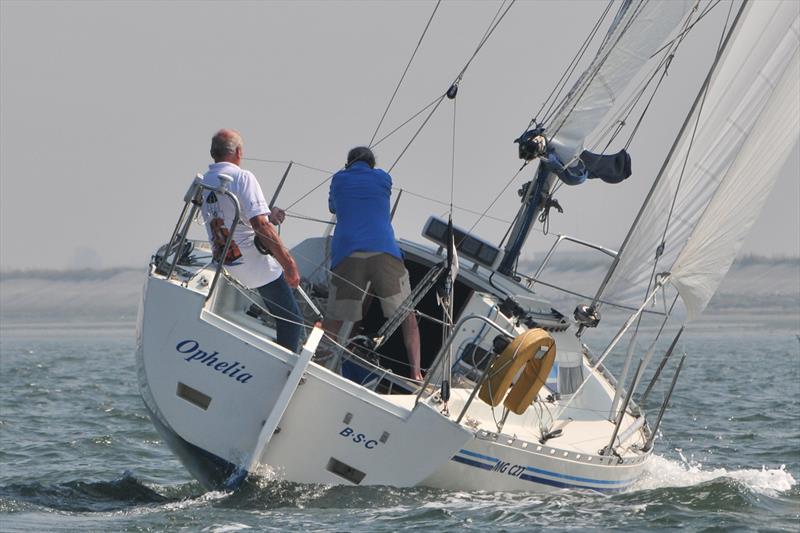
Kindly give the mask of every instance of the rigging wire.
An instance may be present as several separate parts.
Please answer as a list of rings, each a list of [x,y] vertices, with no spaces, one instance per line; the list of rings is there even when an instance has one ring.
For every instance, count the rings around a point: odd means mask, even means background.
[[[713,3],[709,0],[708,4],[695,21],[688,17],[683,28],[676,38],[671,40],[669,46],[662,47],[659,51],[668,49],[649,77],[640,83],[639,86],[620,110],[622,117],[614,120],[597,139],[590,149],[597,152],[597,147],[603,139],[608,137],[608,141],[600,153],[605,153],[611,144],[624,128],[630,116],[659,71],[661,71],[661,75],[634,127],[623,148],[628,149],[640,127],[663,81],[668,74],[669,67],[684,39],[697,22],[708,14],[719,4],[720,0]],[[659,53],[657,52],[650,56],[654,57]],[[616,131],[611,133],[612,128]]]
[[[511,0],[506,8],[498,18],[498,16],[504,5],[506,0],[503,0],[495,16],[490,23],[489,26],[474,52],[465,65],[456,80],[460,81],[471,63],[488,40],[513,5],[515,4],[516,0]]]
[[[507,189],[516,179],[523,169],[527,166],[528,162],[526,161],[520,168],[511,178],[506,184],[501,191],[497,194],[493,200],[480,215],[478,219],[473,224],[470,228],[467,233],[471,233],[480,221],[484,218],[486,218],[486,214],[494,205]]]
[[[368,146],[373,148],[373,143],[387,114],[414,59],[437,11],[442,1],[438,0],[427,22],[423,31],[411,56],[401,76],[387,105],[371,138]]]
[[[687,33],[703,18],[721,2],[721,0],[716,0],[712,6],[709,0],[709,7],[706,8],[691,25],[686,28],[674,38],[669,41],[651,55],[651,58],[654,57],[663,50],[668,47],[672,46],[673,42],[677,40],[682,40]]]
[[[390,175],[393,169],[404,155],[427,124],[446,96],[446,94],[442,94],[437,100],[435,105],[406,145],[402,150],[390,167],[387,171]]]
[[[453,113],[452,136],[451,165],[450,195],[450,203],[449,207],[450,217],[452,218],[453,209],[454,193],[455,169],[456,134],[457,103],[457,99],[453,98]]]
[[[426,125],[445,97],[446,93],[437,97],[408,119],[375,142],[373,142],[380,127],[380,123],[369,146],[374,147],[381,143],[427,110],[433,107],[417,130],[391,166],[387,172],[391,172]],[[517,0],[512,0],[506,7],[506,0],[503,0],[479,42],[475,50],[459,73],[454,82],[455,85],[462,79],[468,67],[491,36],[499,24]],[[298,204],[330,180],[333,172],[309,165],[295,162],[296,165],[313,170],[328,174],[327,178],[303,194],[288,206],[286,210]],[[288,163],[288,161],[259,158],[243,158],[247,160],[271,163]],[[418,43],[418,48],[429,26],[439,4],[438,2],[429,20]],[[453,195],[451,190],[451,213],[454,207],[469,212],[476,213],[473,211],[452,205]],[[486,216],[488,209],[480,215],[478,221],[484,218],[489,218],[502,221],[501,219]],[[406,71],[414,57],[416,50],[415,49]],[[398,85],[398,89],[405,75],[405,71]],[[410,193],[410,194],[424,198],[421,194]],[[386,112],[379,122],[383,122]],[[395,96],[394,94],[390,100],[390,105]],[[451,183],[454,177],[451,176]]]
[[[516,0],[511,0],[507,7],[499,16],[495,15],[487,30],[475,50],[459,73],[450,87],[455,86],[459,84],[471,63],[494,32],[509,10],[515,4]],[[388,170],[389,174],[407,151],[427,124],[448,93],[444,93],[437,99],[433,108],[426,117],[422,123]],[[506,1],[503,0],[500,8],[501,10]]]
[[[592,297],[573,291],[564,288],[557,285],[551,284],[534,277],[521,274],[517,274],[522,278],[532,282],[543,285],[547,287],[586,300],[591,300]],[[630,311],[635,311],[638,310],[634,307],[623,304],[613,302],[606,300],[597,300],[602,304],[611,306],[613,307]],[[645,313],[659,315],[663,315],[666,314],[659,311],[645,310],[642,312]]]
[[[461,206],[456,204],[452,204],[452,209],[480,216],[487,219],[510,225],[511,221],[501,218],[486,214],[486,210],[482,213],[473,209]],[[406,188],[393,187],[393,190],[400,191],[411,196],[447,207],[451,205],[441,200],[412,191]],[[316,185],[314,187],[284,209],[289,217],[289,210],[330,180],[330,176]],[[321,220],[306,216],[296,212],[292,215],[296,218],[320,222],[326,224],[335,224],[328,220]]]
[[[413,192],[405,188],[394,188],[397,190],[401,190],[406,194],[444,206],[448,206],[448,203],[437,199]],[[482,215],[482,213],[471,209],[459,206],[454,204],[453,209],[476,215]],[[493,216],[484,214],[483,218],[485,218],[506,224],[510,224],[512,221]]]
[[[322,186],[332,179],[333,175],[331,173],[322,181],[302,195],[296,200],[283,209],[287,210],[290,209],[300,202],[306,198]]]
[[[310,216],[301,214],[296,212],[288,212],[287,210],[286,215],[287,218],[295,218],[295,219],[308,221],[320,223],[326,225],[335,225],[336,223],[329,220],[325,220]]]
[[[440,100],[440,96],[437,96],[436,98],[413,115],[408,119],[392,130],[370,146],[372,148],[376,147],[406,125]]]
[[[297,166],[316,171],[327,174],[330,174],[334,171],[327,170],[306,164],[295,161],[283,160],[275,160],[259,158],[249,157],[243,157],[242,160],[247,161],[252,161],[270,163],[287,164],[291,162]]]
[[[607,53],[600,60],[582,88],[581,92],[575,97],[571,108],[566,113],[560,123],[549,135],[550,139],[554,138],[558,133],[574,110],[589,87],[613,51],[630,28],[634,21],[638,18],[645,3],[644,2],[637,5],[633,12],[626,22],[624,27],[620,31],[614,43],[610,45]],[[568,101],[565,97],[564,104]]]
[[[609,12],[615,0],[609,0],[608,4],[583,43],[547,97],[536,114],[531,120],[526,129],[527,130],[538,121],[538,117],[542,114],[542,112],[549,101],[550,105],[545,113],[545,118],[541,119],[543,124],[550,118],[553,107],[558,100],[567,82],[574,72],[585,53],[590,43],[594,38],[599,28]]]

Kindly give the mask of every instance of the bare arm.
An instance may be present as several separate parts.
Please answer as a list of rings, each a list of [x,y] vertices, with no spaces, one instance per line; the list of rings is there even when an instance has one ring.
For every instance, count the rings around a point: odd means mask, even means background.
[[[279,264],[283,267],[285,279],[290,287],[298,287],[300,278],[296,263],[282,242],[274,227],[269,221],[265,215],[258,215],[250,219],[250,223],[254,231],[259,235]]]

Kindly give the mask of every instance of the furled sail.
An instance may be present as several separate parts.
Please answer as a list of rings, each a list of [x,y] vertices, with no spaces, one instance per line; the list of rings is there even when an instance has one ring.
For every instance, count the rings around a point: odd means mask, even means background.
[[[508,275],[514,270],[522,247],[541,208],[544,195],[548,194],[557,178],[570,185],[582,183],[586,179],[595,177],[614,184],[630,176],[630,161],[626,153],[620,153],[616,157],[600,158],[595,154],[588,154],[587,161],[575,161],[576,156],[582,154],[584,141],[597,127],[623,92],[665,40],[697,4],[697,0],[624,0],[596,56],[566,96],[551,118],[545,118],[545,136],[549,137],[547,144],[547,156],[536,179],[536,184],[525,197],[510,234],[498,272]],[[528,161],[540,156],[541,149],[534,141],[542,132],[536,128],[524,133],[516,142],[520,143],[520,157]]]
[[[685,304],[690,319],[702,312],[733,261],[745,235],[756,219],[786,158],[798,140],[798,108],[800,97],[800,75],[798,71],[800,36],[800,5],[794,0],[749,2],[711,80],[702,105],[697,107],[689,123],[695,125],[696,113],[701,113],[696,132],[690,126],[679,141],[647,203],[636,226],[632,229],[606,286],[605,298],[619,302],[641,301],[654,273],[668,271]]]
[[[696,0],[673,0],[660,2],[646,0],[626,1],[592,62],[567,95],[554,116],[546,125],[551,145],[561,161],[567,164],[582,151],[585,138],[597,127],[628,85],[640,70],[696,4]]]

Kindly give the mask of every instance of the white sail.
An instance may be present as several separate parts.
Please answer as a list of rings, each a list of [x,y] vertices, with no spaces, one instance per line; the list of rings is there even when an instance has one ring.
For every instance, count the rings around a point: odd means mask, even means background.
[[[597,127],[631,81],[697,3],[693,0],[678,0],[660,1],[638,0],[631,3],[613,26],[593,61],[568,94],[553,118],[546,126],[548,134],[553,136],[550,143],[562,161],[567,162],[582,151],[585,138]]]
[[[800,129],[800,59],[796,54],[773,93],[773,97],[751,132],[753,141],[745,144],[671,270],[671,280],[678,290],[687,309],[689,320],[702,312],[729,269],[739,250],[747,233],[756,220],[788,155],[797,142]]]
[[[709,86],[704,102],[695,112],[701,113],[697,131],[693,136],[696,114],[692,118],[647,205],[638,224],[633,230],[606,288],[606,298],[618,302],[642,301],[653,272],[671,271],[674,285],[678,288],[691,316],[701,312],[732,262],[746,232],[754,221],[788,152],[797,141],[797,122],[798,82],[796,68],[800,30],[800,4],[793,0],[776,2],[760,0],[749,4]],[[664,249],[656,265],[656,252],[663,238]]]

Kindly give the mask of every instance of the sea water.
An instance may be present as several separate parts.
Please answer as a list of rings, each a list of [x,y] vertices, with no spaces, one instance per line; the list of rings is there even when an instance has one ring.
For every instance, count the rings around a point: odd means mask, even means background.
[[[546,528],[557,530],[728,530],[795,531],[800,530],[800,343],[796,320],[774,328],[768,321],[715,325],[711,320],[703,327],[686,333],[678,351],[689,354],[662,425],[655,455],[642,479],[632,489],[613,495],[569,490],[546,494],[452,491],[423,488],[363,487],[332,487],[256,479],[237,492],[207,492],[191,479],[155,431],[139,398],[134,365],[134,329],[129,317],[116,321],[90,321],[67,316],[61,324],[52,318],[4,321],[0,330],[0,466],[0,530],[5,531],[388,531],[528,531]],[[649,410],[652,423],[674,368],[671,364]]]

